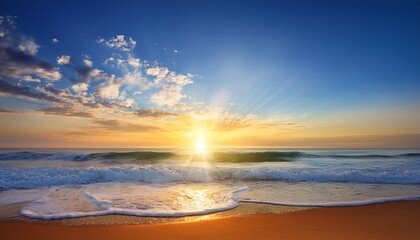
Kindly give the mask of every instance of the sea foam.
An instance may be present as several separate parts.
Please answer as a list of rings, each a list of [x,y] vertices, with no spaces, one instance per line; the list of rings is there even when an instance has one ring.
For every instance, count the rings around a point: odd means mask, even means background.
[[[160,217],[175,217],[191,215],[203,214],[231,209],[237,206],[239,202],[238,198],[235,196],[235,192],[244,191],[248,188],[239,188],[235,189],[217,185],[156,185],[152,186],[144,185],[114,184],[94,184],[80,189],[64,188],[46,195],[21,209],[21,214],[27,217],[43,219],[54,219],[74,217],[93,216],[112,214],[118,214],[139,216]]]
[[[150,166],[136,167],[105,167],[98,168],[94,167],[84,168],[4,168],[0,169],[0,189],[23,188],[36,188],[75,184],[83,184],[107,182],[134,182],[157,183],[188,182],[208,182],[224,180],[257,180],[302,181],[325,182],[344,182],[367,183],[410,184],[420,184],[420,170],[416,169],[395,169],[376,171],[361,169],[342,169],[300,168],[264,167],[221,167],[215,168],[155,165]]]

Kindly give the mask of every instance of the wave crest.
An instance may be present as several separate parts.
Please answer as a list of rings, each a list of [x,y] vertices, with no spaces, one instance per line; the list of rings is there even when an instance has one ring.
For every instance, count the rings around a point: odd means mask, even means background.
[[[356,169],[340,170],[326,170],[314,168],[298,168],[294,169],[278,168],[268,168],[264,167],[256,168],[211,168],[189,167],[165,166],[151,166],[147,167],[128,167],[96,168],[92,167],[85,169],[57,168],[4,169],[0,169],[0,189],[23,188],[34,188],[76,184],[85,184],[105,182],[135,182],[158,183],[185,182],[207,182],[227,180],[237,181],[238,180],[259,180],[298,181],[321,182],[344,182],[367,183],[410,184],[420,184],[420,171],[405,169],[374,171]]]

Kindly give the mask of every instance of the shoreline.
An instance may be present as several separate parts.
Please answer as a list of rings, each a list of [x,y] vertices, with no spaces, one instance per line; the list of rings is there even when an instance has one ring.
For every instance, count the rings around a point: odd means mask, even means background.
[[[56,219],[40,219],[25,217],[20,215],[20,209],[28,203],[15,204],[0,206],[0,215],[5,217],[0,218],[0,222],[10,220],[20,222],[39,223],[65,225],[70,226],[100,226],[105,225],[109,226],[116,225],[148,225],[153,224],[176,223],[192,222],[204,220],[216,219],[250,215],[271,213],[276,214],[281,214],[310,209],[315,207],[291,206],[287,206],[271,204],[241,202],[238,206],[232,209],[205,214],[175,217],[142,217],[130,215],[124,215],[112,214],[97,216],[91,216]]]
[[[196,239],[295,239],[414,239],[420,235],[418,224],[420,220],[420,201],[400,201],[350,207],[322,207],[278,214],[274,213],[257,213],[249,215],[227,217],[187,222],[150,224],[140,225],[72,226],[49,222],[33,222],[10,220],[0,220],[0,229],[3,239],[115,239],[183,239],[187,238]]]

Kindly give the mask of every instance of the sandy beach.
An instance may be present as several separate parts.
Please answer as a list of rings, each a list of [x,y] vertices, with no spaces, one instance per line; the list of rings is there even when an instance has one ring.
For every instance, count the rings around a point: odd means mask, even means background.
[[[356,207],[339,207],[317,208],[281,214],[267,213],[256,214],[179,223],[167,223],[139,225],[116,225],[74,226],[63,225],[55,222],[0,221],[0,228],[2,239],[144,239],[416,239],[420,234],[418,226],[420,219],[420,201],[402,201],[396,202],[376,204]]]

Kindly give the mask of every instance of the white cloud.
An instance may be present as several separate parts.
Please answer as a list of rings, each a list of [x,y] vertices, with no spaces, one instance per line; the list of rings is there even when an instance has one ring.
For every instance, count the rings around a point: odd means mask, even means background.
[[[110,57],[108,58],[107,58],[103,64],[107,64],[115,61],[115,58],[114,57]]]
[[[114,57],[110,57],[105,60],[104,64],[115,64],[115,66],[125,68],[132,67],[138,69],[142,67],[142,63],[140,59],[138,58],[133,57],[131,54],[129,54],[127,59],[122,59],[122,56]],[[126,68],[125,70],[127,70]]]
[[[30,75],[24,75],[21,79],[21,80],[29,82],[37,82],[37,83],[41,82],[41,80],[36,78],[34,78]]]
[[[172,106],[176,105],[181,99],[187,97],[182,94],[183,86],[193,83],[192,79],[193,75],[189,74],[185,75],[181,74],[177,74],[174,72],[169,72],[168,68],[155,66],[147,69],[146,73],[151,76],[155,76],[153,84],[154,87],[160,89],[159,91],[151,96],[150,101],[158,105],[163,106],[163,105]]]
[[[117,99],[119,96],[119,90],[121,86],[121,83],[117,81],[113,80],[99,86],[97,90],[98,95],[103,98],[112,99]]]
[[[173,106],[177,104],[182,98],[186,97],[186,96],[182,94],[182,87],[178,86],[171,86],[162,89],[156,93],[151,96],[150,101],[160,106],[164,106],[165,105],[169,106]]]
[[[159,67],[150,67],[152,68],[148,68],[146,72],[149,75],[153,76],[157,76],[162,72],[163,68]],[[167,71],[167,68],[166,69]]]
[[[139,71],[133,71],[126,73],[123,77],[123,83],[126,84],[130,85],[137,86],[142,90],[146,90],[151,88],[152,86],[152,85],[147,79],[143,77],[141,72]]]
[[[171,72],[167,77],[168,82],[178,85],[182,86],[193,83],[192,79],[193,75],[189,74],[185,75],[181,74],[177,74],[173,72]]]
[[[131,98],[129,98],[124,101],[124,106],[126,107],[130,107],[134,106],[135,100]]]
[[[118,35],[108,40],[103,39],[103,38],[98,40],[98,43],[100,43],[110,48],[111,48],[123,51],[130,51],[134,49],[136,45],[136,41],[134,40],[130,37],[127,38],[123,35]]]
[[[58,43],[59,42],[58,38],[53,38],[52,41],[54,43]]]
[[[61,57],[57,57],[57,63],[61,65],[69,64],[71,60],[71,57],[66,55],[62,55]]]
[[[21,51],[31,55],[36,55],[36,54],[38,51],[39,45],[37,45],[34,41],[30,40],[26,40],[24,41],[23,41],[19,44],[18,49]]]
[[[155,77],[154,82],[154,84],[158,86],[159,85],[161,84],[169,72],[168,68],[164,67],[159,67],[155,66],[157,67],[152,67],[147,69],[146,73],[151,76],[153,76]]]
[[[128,59],[127,58],[127,63],[131,66],[138,68],[142,66],[140,59],[136,58],[135,58],[130,55]]]
[[[92,66],[93,68],[93,62],[91,60],[85,59],[84,58],[83,62],[86,66],[91,68]]]
[[[53,81],[57,81],[61,79],[62,76],[61,73],[56,70],[55,71],[51,71],[44,68],[37,68],[39,69],[34,69],[36,70],[32,71],[40,77],[49,80]]]
[[[76,83],[78,84],[74,84],[72,87],[72,90],[77,93],[79,94],[87,91],[89,86],[87,83]]]

